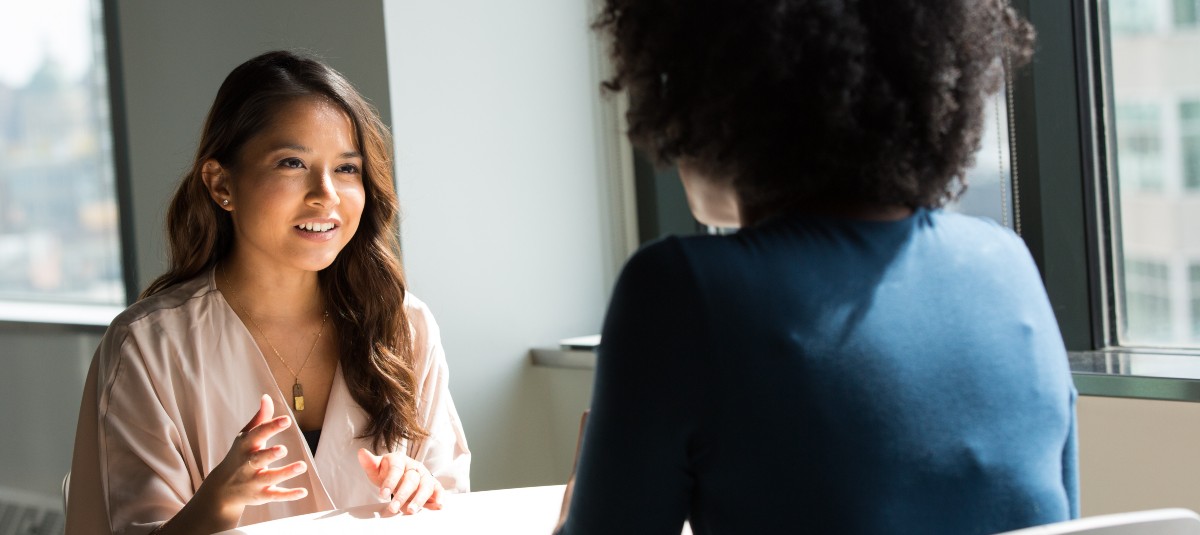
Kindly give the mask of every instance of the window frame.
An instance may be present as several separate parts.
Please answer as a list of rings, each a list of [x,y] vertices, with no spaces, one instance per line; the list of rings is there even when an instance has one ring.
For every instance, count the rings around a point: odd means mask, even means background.
[[[126,305],[134,303],[140,294],[135,235],[135,220],[133,212],[130,152],[125,98],[122,53],[119,23],[118,0],[100,0],[103,20],[103,36],[105,47],[106,66],[108,70],[110,113],[113,144],[113,156],[119,223],[119,243],[123,278],[125,285]]]
[[[95,0],[96,5],[101,11],[101,35],[96,37],[104,44],[104,60],[107,73],[107,84],[114,178],[114,197],[118,213],[118,253],[124,287],[124,302],[119,305],[74,304],[70,303],[0,301],[0,328],[24,329],[33,326],[63,327],[72,330],[88,331],[103,330],[119,312],[137,299],[139,293],[132,207],[132,192],[126,118],[118,21],[118,0]]]
[[[1120,345],[1117,333],[1122,311],[1118,286],[1122,275],[1118,183],[1111,179],[1119,157],[1110,149],[1115,143],[1109,45],[1106,38],[1108,0],[1072,0],[1056,2],[1013,0],[1013,6],[1033,23],[1039,34],[1033,63],[1013,73],[1015,167],[1019,170],[1020,213],[1024,238],[1041,272],[1069,354],[1076,386],[1085,395],[1200,402],[1200,378],[1191,378],[1182,368],[1172,377],[1134,375],[1131,371],[1139,359],[1200,357],[1200,348],[1161,348]]]

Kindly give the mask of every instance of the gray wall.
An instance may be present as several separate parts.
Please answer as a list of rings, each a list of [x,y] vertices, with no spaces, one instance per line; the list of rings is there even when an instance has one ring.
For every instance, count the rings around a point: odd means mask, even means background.
[[[62,478],[69,469],[80,396],[90,357],[99,340],[99,334],[58,327],[0,324],[0,402],[0,464],[0,487],[21,490],[49,497],[58,496]]]
[[[164,270],[166,257],[162,233],[166,203],[194,154],[200,129],[221,81],[235,66],[260,53],[276,49],[302,49],[316,54],[344,74],[378,108],[384,118],[390,117],[382,3],[377,0],[331,3],[318,0],[206,0],[202,2],[147,0],[120,0],[118,6],[124,89],[127,103],[133,208],[138,258],[137,269],[141,289]]]

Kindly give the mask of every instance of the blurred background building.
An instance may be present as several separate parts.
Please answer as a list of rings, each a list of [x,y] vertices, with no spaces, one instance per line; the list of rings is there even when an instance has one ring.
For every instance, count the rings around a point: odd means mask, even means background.
[[[1115,236],[1123,266],[1124,313],[1122,345],[1196,346],[1200,341],[1200,72],[1195,55],[1200,48],[1200,3],[1196,0],[1111,0],[1109,5],[1111,64],[1112,110],[1115,121],[1115,155],[1118,180],[1119,230]]]

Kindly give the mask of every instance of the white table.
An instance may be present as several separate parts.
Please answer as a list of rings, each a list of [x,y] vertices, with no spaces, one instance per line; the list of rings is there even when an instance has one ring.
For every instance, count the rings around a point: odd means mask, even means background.
[[[387,504],[373,504],[332,511],[320,512],[251,525],[223,532],[224,535],[244,534],[251,535],[282,534],[291,535],[349,533],[368,535],[376,533],[433,534],[467,534],[490,533],[550,534],[558,519],[565,485],[508,489],[447,495],[442,510],[424,510],[414,515],[401,515],[384,518],[377,513]]]

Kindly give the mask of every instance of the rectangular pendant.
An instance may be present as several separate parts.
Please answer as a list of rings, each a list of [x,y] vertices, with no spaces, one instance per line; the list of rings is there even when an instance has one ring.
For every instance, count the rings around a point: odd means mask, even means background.
[[[304,403],[303,390],[301,385],[297,382],[293,387],[293,392],[294,410],[299,411],[304,411]]]

